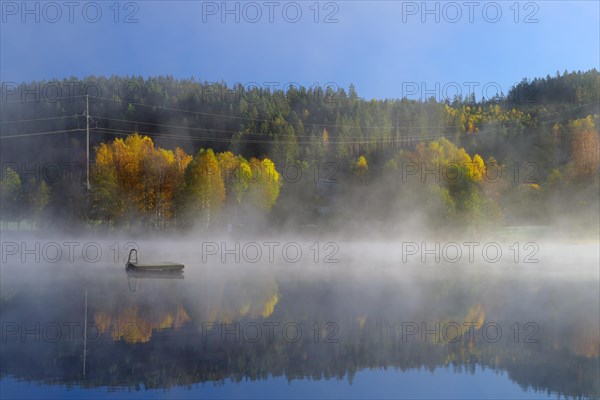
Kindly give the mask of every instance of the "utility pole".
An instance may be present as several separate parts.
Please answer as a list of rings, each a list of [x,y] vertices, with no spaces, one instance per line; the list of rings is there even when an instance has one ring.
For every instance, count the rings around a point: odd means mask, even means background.
[[[90,119],[89,108],[89,95],[86,95],[86,186],[89,191],[90,187],[90,183],[89,178],[90,174],[89,161],[89,123]]]
[[[84,342],[83,363],[83,376],[85,379],[86,373],[86,367],[87,345],[87,317],[88,299],[87,286],[85,289],[85,302],[84,323]]]
[[[396,114],[396,147],[397,149],[400,147],[399,136],[399,114],[399,109],[397,109]]]

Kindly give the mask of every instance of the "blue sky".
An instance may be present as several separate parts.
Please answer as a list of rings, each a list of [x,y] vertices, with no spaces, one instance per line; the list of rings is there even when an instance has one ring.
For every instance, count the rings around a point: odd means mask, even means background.
[[[177,1],[124,1],[119,3],[119,14],[115,14],[114,1],[77,2],[71,11],[61,0],[49,6],[42,2],[22,2],[1,1],[0,76],[2,83],[92,75],[172,75],[179,78],[193,77],[205,81],[282,86],[291,83],[345,87],[354,82],[360,96],[367,98],[421,97],[452,95],[459,90],[465,95],[472,87],[476,97],[495,94],[498,87],[505,91],[524,77],[554,75],[557,71],[599,69],[600,45],[600,10],[598,1],[477,2],[470,8],[463,2],[350,1],[318,2],[318,16],[314,1],[276,2],[270,7],[265,1],[249,2],[228,1],[226,7],[235,11],[229,15],[223,12],[223,2]],[[131,13],[136,23],[124,23],[125,17]],[[324,23],[329,14],[332,23]]]

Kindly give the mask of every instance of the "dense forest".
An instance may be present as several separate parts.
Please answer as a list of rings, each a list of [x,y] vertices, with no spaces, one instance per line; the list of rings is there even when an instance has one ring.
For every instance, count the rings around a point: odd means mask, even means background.
[[[177,80],[172,77],[90,77],[3,85],[1,118],[2,198],[2,224],[4,229],[43,229],[47,221],[67,227],[85,226],[106,229],[185,229],[193,227],[218,232],[266,227],[317,230],[338,229],[400,233],[412,228],[408,220],[430,229],[473,232],[491,228],[518,225],[571,226],[582,232],[597,234],[599,209],[599,112],[600,74],[596,69],[585,72],[569,72],[518,83],[505,95],[491,99],[462,98],[417,100],[401,99],[368,100],[360,97],[352,85],[346,90],[334,85],[305,88],[293,86],[278,91],[251,85],[200,82],[194,79]],[[86,128],[89,124],[91,168],[88,176],[86,164]]]

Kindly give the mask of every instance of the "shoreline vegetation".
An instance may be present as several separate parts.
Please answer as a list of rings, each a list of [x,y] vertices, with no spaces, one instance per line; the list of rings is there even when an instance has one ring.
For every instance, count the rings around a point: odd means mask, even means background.
[[[154,78],[118,77],[63,80],[63,84],[76,81],[81,92],[50,101],[12,102],[2,105],[2,231],[64,229],[117,232],[194,232],[219,235],[252,232],[346,233],[349,237],[372,236],[401,236],[417,232],[445,236],[476,236],[512,234],[563,236],[575,239],[599,237],[599,111],[600,74],[596,69],[519,82],[507,95],[492,99],[456,98],[452,100],[368,100],[358,97],[355,89],[290,88],[284,92],[234,86],[162,77]],[[90,108],[90,188],[85,187],[85,119],[80,113],[85,85],[102,88],[113,97],[96,97]],[[136,88],[117,97],[107,89],[118,87]],[[28,83],[42,87],[49,82]]]

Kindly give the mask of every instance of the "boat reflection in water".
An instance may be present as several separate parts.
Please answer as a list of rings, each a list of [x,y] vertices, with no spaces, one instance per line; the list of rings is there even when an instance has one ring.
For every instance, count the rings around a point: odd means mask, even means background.
[[[435,371],[445,367],[476,373],[482,367],[504,373],[522,388],[557,395],[592,397],[598,396],[599,353],[598,282],[594,279],[566,279],[512,271],[499,273],[459,267],[422,271],[416,269],[400,274],[385,268],[367,275],[352,273],[352,266],[338,266],[327,272],[308,274],[298,265],[293,269],[270,266],[188,266],[185,280],[182,274],[127,272],[108,267],[101,270],[71,266],[58,267],[3,267],[1,284],[2,338],[1,377],[55,385],[78,386],[85,389],[102,387],[160,389],[184,386],[201,392],[196,383],[215,382],[227,385],[248,380],[269,381],[276,378],[325,380],[333,385],[351,384],[357,373],[373,368],[395,369],[399,375],[411,370]],[[82,328],[87,313],[87,341],[83,341]],[[86,352],[84,377],[81,354],[85,344]],[[402,396],[402,387],[387,395]],[[83,307],[87,287],[87,312]]]

